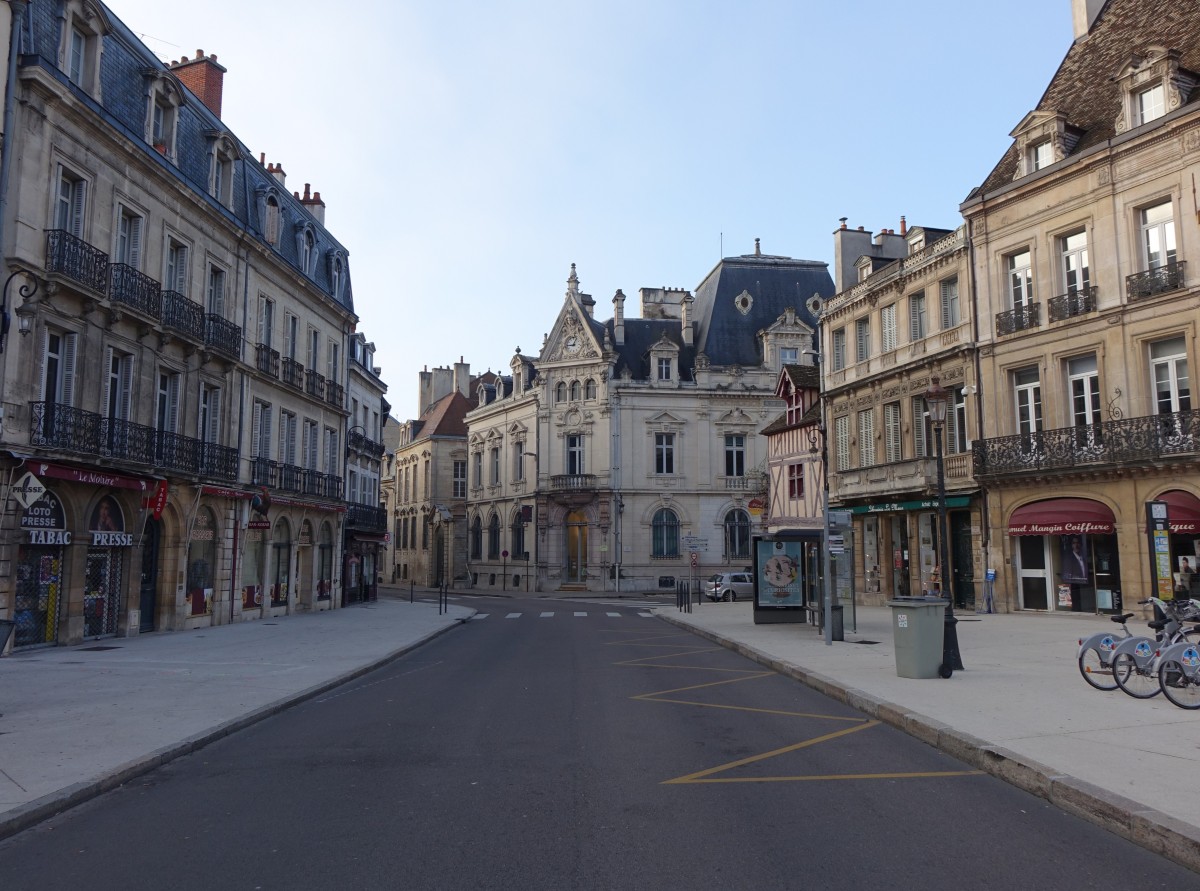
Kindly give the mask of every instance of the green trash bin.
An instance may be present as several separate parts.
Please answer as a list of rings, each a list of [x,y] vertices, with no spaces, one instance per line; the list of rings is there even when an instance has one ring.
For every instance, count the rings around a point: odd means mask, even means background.
[[[942,660],[946,601],[936,597],[902,597],[890,601],[897,676],[908,678],[938,678]]]

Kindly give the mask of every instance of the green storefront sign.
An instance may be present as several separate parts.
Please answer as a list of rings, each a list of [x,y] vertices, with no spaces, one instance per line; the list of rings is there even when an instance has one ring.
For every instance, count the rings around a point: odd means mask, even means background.
[[[850,510],[855,514],[925,510],[934,510],[938,508],[938,499],[928,499],[853,506]],[[953,508],[966,507],[970,504],[970,496],[953,496],[945,499],[947,509]]]

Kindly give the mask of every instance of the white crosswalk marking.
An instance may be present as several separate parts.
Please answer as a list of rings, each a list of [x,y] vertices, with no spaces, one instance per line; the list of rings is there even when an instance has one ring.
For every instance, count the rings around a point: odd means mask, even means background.
[[[611,617],[621,617],[622,615],[621,613],[617,612],[608,612],[607,611],[606,616]]]
[[[577,611],[573,613],[575,617],[587,617],[588,613],[584,612]]]
[[[648,612],[641,612],[637,614],[640,617],[653,618],[655,614]]]
[[[554,611],[543,611],[538,613],[538,618],[553,618],[558,614]],[[621,618],[628,614],[614,611],[604,613],[604,616],[610,618]],[[471,617],[471,621],[479,621],[487,618],[492,614],[486,613],[477,613]],[[505,619],[518,619],[526,614],[522,612],[512,612],[505,615]],[[637,617],[648,618],[654,618],[655,614],[651,612],[643,611],[636,613]],[[583,611],[575,611],[571,614],[575,617],[589,617],[589,612]]]
[[[505,618],[510,619],[520,618],[523,614],[519,612],[513,612],[508,614]]]
[[[539,618],[545,618],[552,617],[556,614],[552,611],[540,612]]]
[[[488,618],[489,614],[482,613],[478,613],[472,617],[472,621],[482,620]]]

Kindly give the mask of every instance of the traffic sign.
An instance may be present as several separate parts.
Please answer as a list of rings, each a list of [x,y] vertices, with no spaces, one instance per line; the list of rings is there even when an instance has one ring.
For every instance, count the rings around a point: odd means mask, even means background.
[[[682,544],[686,549],[694,551],[707,551],[708,547],[708,539],[702,537],[689,535],[681,536]]]
[[[699,564],[699,554],[694,550],[690,552],[690,564],[692,568],[697,568]]]

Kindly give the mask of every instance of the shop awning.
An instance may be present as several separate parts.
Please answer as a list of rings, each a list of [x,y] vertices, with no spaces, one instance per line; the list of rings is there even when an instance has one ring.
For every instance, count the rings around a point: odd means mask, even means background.
[[[1060,498],[1040,501],[1025,505],[1014,511],[1010,516],[1008,532],[1009,536],[1038,535],[1111,534],[1115,529],[1115,518],[1110,508],[1103,504],[1089,499],[1075,498]]]
[[[1168,490],[1153,500],[1166,502],[1168,506],[1168,524],[1171,534],[1200,534],[1200,499],[1190,493],[1180,490]]]

